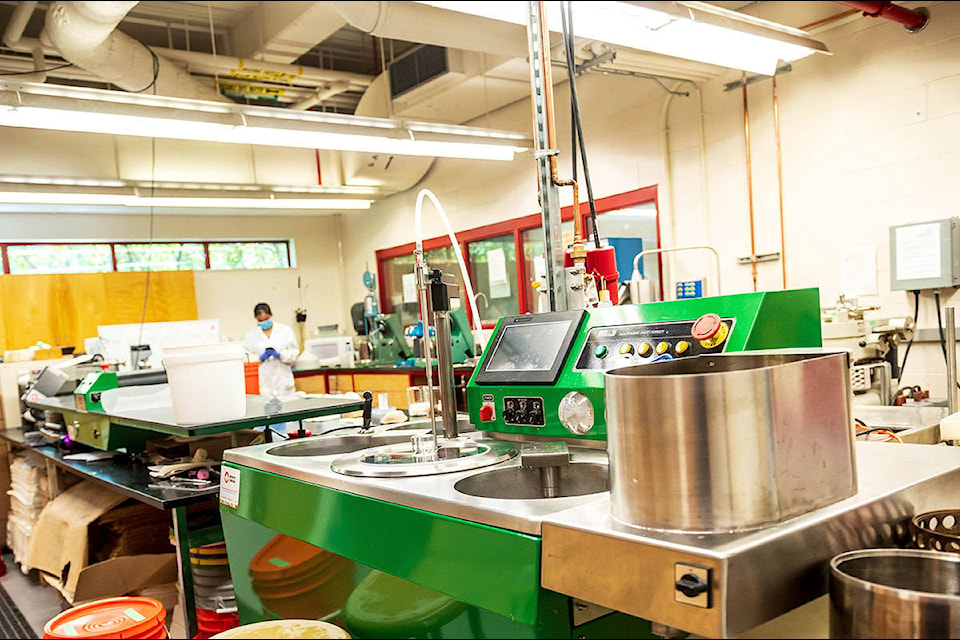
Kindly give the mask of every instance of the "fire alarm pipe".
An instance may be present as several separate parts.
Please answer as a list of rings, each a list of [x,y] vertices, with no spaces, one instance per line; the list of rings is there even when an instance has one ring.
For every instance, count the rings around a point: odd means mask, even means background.
[[[837,3],[862,11],[864,16],[869,17],[889,19],[904,26],[906,30],[912,33],[918,32],[925,27],[929,19],[929,13],[924,7],[913,10],[894,4],[890,1],[838,1]]]

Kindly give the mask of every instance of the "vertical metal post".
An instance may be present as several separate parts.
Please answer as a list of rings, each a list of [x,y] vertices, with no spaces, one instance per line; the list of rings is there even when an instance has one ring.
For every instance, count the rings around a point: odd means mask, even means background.
[[[948,389],[947,390],[948,406],[950,414],[958,412],[958,403],[956,337],[955,311],[954,307],[945,307],[945,319],[946,325],[945,329],[947,376]]]
[[[452,343],[451,320],[448,311],[434,312],[434,321],[437,345],[438,373],[444,437],[448,439],[456,438],[458,434],[457,413],[456,405],[454,371],[452,359]]]
[[[546,286],[548,291],[549,311],[562,311],[568,309],[565,285],[564,252],[562,238],[560,202],[558,189],[552,179],[550,156],[557,153],[557,149],[550,148],[548,129],[549,114],[552,106],[548,105],[548,95],[547,86],[552,80],[548,71],[550,43],[544,41],[541,25],[546,16],[541,16],[542,2],[528,1],[527,21],[533,107],[533,123],[536,146],[535,153],[537,166],[546,262]]]
[[[189,542],[186,507],[177,507],[172,510],[174,540],[176,545],[176,554],[178,570],[178,584],[180,593],[182,612],[182,622],[188,638],[193,638],[197,633],[196,606],[195,602]]]

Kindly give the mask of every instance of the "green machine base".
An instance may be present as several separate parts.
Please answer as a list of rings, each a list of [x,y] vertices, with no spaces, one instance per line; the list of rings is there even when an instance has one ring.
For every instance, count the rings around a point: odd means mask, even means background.
[[[236,507],[221,504],[221,514],[241,624],[281,618],[324,619],[344,626],[355,638],[652,638],[649,622],[603,609],[592,621],[569,597],[540,588],[540,538],[432,513],[314,485],[267,472],[227,463],[225,471],[239,473],[241,488]]]

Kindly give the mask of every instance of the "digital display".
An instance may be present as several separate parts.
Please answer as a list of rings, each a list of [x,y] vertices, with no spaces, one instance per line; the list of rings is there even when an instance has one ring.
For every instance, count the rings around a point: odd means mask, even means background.
[[[548,371],[552,368],[558,353],[564,345],[565,337],[570,327],[570,321],[557,321],[543,323],[506,326],[486,366],[486,371]]]

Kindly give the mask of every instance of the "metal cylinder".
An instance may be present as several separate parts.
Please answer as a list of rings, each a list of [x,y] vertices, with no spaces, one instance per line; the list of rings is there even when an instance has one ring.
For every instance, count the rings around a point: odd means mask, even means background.
[[[451,321],[448,311],[434,312],[434,323],[436,334],[439,385],[440,389],[440,399],[442,410],[442,420],[444,437],[449,439],[458,437],[457,412],[454,371],[452,359],[452,340]]]
[[[957,638],[960,634],[960,555],[930,551],[893,549],[868,549],[840,554],[830,561],[830,638]]]
[[[852,496],[856,491],[849,355],[845,353],[780,353],[736,354],[691,357],[617,370],[605,374],[608,441],[611,482],[611,516],[625,524],[658,529],[699,532],[742,530],[779,522]]]

